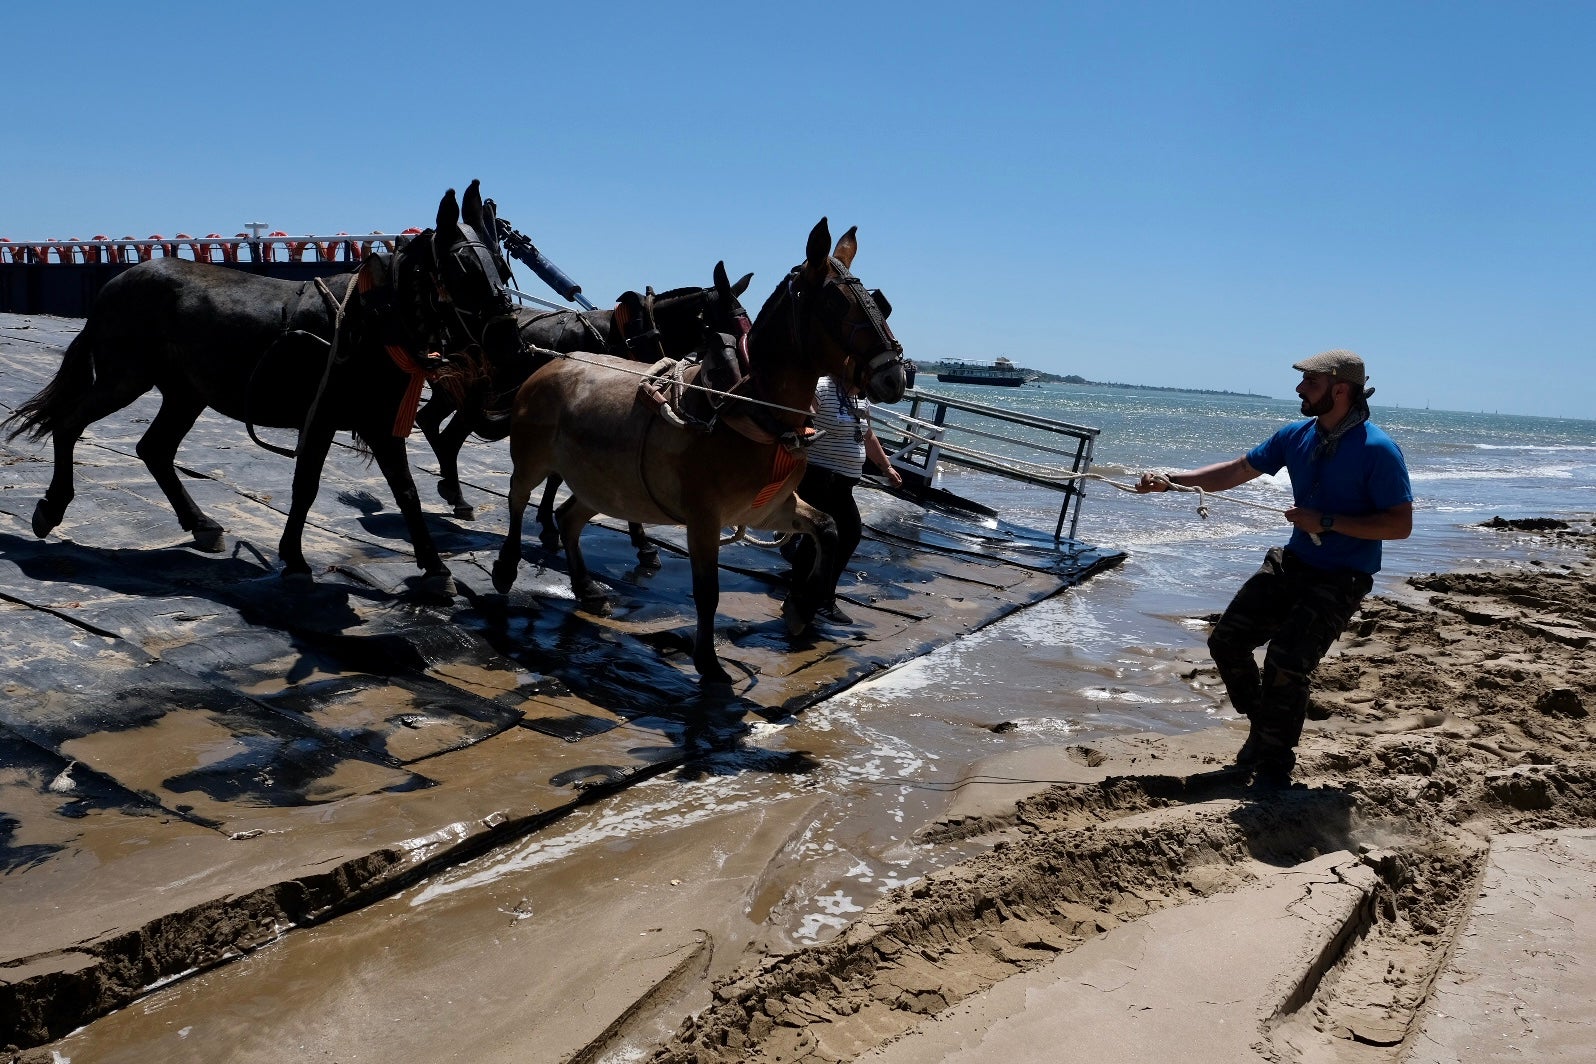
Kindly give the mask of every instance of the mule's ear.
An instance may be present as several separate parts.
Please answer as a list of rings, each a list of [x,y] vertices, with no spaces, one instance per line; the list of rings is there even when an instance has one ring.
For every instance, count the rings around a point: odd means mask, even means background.
[[[806,251],[806,268],[812,273],[823,277],[828,270],[828,259],[831,243],[827,218],[823,217],[812,230],[808,239]]]
[[[730,282],[723,260],[717,262],[713,270],[713,282],[718,292],[724,295],[732,295]]]
[[[478,179],[472,179],[462,199],[462,212],[465,222],[480,233],[484,231],[482,209],[482,198],[480,192],[480,183]]]
[[[833,254],[844,267],[851,269],[851,264],[857,252],[856,226],[849,228],[838,241]]]
[[[454,188],[449,188],[440,203],[435,226],[436,230],[441,232],[457,228],[460,217],[460,213],[456,198]]]
[[[752,272],[746,274],[737,282],[731,286],[732,295],[739,297],[746,292],[751,282],[753,276]]]

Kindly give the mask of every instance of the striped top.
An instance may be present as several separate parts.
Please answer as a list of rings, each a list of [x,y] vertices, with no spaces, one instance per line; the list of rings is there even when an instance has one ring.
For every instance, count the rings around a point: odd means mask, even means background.
[[[810,448],[808,458],[810,463],[847,477],[857,478],[862,475],[865,462],[865,436],[869,429],[869,398],[852,398],[830,375],[819,378],[816,389],[814,426],[825,434]]]

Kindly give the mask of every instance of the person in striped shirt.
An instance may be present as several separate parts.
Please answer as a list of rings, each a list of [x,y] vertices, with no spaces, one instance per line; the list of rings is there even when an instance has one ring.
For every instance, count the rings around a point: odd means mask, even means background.
[[[882,471],[895,488],[903,482],[870,426],[870,400],[858,389],[827,375],[816,383],[814,426],[824,433],[809,449],[807,469],[798,489],[798,496],[835,520],[838,532],[838,552],[826,577],[828,593],[816,615],[834,624],[853,624],[852,620],[835,602],[836,587],[861,539],[862,521],[852,490],[863,474],[866,458]],[[816,548],[811,536],[794,536],[783,553],[793,564],[795,573],[807,573],[814,563]]]

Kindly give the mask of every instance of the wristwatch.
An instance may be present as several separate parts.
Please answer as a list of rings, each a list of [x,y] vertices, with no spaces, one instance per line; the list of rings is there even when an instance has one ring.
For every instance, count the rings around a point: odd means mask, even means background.
[[[1322,530],[1331,530],[1334,526],[1334,517],[1328,514],[1321,514],[1320,526]]]

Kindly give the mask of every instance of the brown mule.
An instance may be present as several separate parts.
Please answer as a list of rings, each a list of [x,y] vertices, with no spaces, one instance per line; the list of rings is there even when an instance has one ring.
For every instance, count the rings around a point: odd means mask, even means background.
[[[897,402],[907,387],[902,348],[885,322],[881,300],[848,272],[858,246],[851,227],[831,250],[829,227],[823,218],[809,235],[805,260],[780,282],[757,316],[748,340],[750,373],[739,394],[748,400],[705,433],[669,424],[639,393],[636,366],[605,356],[583,355],[583,362],[557,360],[540,369],[519,389],[512,411],[510,525],[493,573],[495,588],[506,593],[513,584],[521,558],[522,517],[533,491],[551,473],[562,476],[572,495],[559,513],[573,590],[585,608],[603,609],[606,596],[587,571],[579,543],[582,528],[598,512],[628,521],[686,526],[697,618],[694,663],[704,683],[731,683],[714,650],[714,619],[718,604],[718,553],[722,529],[737,526],[814,535],[821,548],[815,569],[796,586],[783,608],[790,631],[802,632],[820,603],[827,560],[837,538],[831,519],[795,496],[807,462],[799,446],[818,377],[826,374],[861,383],[874,402]],[[724,265],[716,265],[715,285],[730,294]]]

